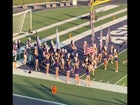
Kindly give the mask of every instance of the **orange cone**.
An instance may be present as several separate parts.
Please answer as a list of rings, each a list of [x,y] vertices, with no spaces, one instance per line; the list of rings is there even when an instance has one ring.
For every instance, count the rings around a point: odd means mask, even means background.
[[[57,92],[57,87],[56,86],[52,86],[52,87],[51,91],[52,89],[52,94],[56,94]]]

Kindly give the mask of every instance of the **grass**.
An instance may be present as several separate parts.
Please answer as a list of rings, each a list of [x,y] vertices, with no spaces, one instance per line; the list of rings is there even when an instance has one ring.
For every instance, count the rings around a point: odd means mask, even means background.
[[[13,75],[13,92],[14,94],[18,94],[28,96],[42,99],[52,101],[68,104],[66,105],[77,105],[77,103],[80,105],[117,105],[126,105],[127,103],[127,95],[125,94],[118,93],[107,91],[91,88],[89,88],[78,86],[68,84],[60,83],[52,81],[40,79],[33,78],[21,76],[15,75]],[[57,86],[58,90],[58,92],[56,95],[52,95],[50,90],[52,85],[53,85]]]
[[[68,8],[61,8],[57,9],[57,11],[53,9],[49,10],[45,10],[34,12],[33,13],[33,30],[49,25],[53,24],[57,22],[63,21],[67,19],[71,19],[70,18],[78,16],[84,14],[89,13],[89,11],[90,7],[86,6],[80,6],[82,7]],[[116,11],[118,11],[127,7],[127,5],[121,5],[119,6],[114,8],[106,11],[97,13],[97,14],[99,17],[112,13]],[[74,14],[73,12],[74,10]]]
[[[57,2],[61,0],[13,0],[13,6],[21,5],[26,4],[40,3],[45,2]],[[66,0],[66,1],[67,1],[68,0]]]
[[[77,20],[72,22],[66,23],[62,25],[59,26],[59,32],[65,30],[65,29],[73,27],[73,26],[81,24],[82,22],[86,22],[89,20],[85,20],[79,19]],[[40,36],[40,38],[48,37],[49,36],[56,33],[55,28],[52,28],[48,29],[44,31],[38,33]],[[85,26],[83,27],[78,29],[72,32],[72,36],[73,34],[74,36],[78,34],[77,33],[79,34],[90,29],[89,26]],[[104,19],[95,23],[94,24],[95,28],[96,27],[102,24],[106,23],[110,21],[112,21],[112,15],[111,17]],[[25,37],[21,39],[21,42],[22,46],[26,44],[25,43],[27,40],[29,36],[27,37]],[[126,15],[127,13],[128,12],[125,12],[121,13],[117,15],[116,14],[116,19]],[[66,35],[62,35],[60,38],[60,41],[62,41],[69,37],[68,35],[70,34],[64,34]],[[31,35],[30,36],[32,40],[33,43],[36,39],[35,36],[35,34]]]
[[[126,105],[127,103],[127,95],[125,94],[118,93],[107,91],[91,88],[82,87],[78,86],[65,84],[47,80],[33,78],[15,75],[13,75],[13,93],[33,97],[39,98],[52,101],[56,101],[62,103],[64,103],[70,105],[81,105]],[[91,80],[95,79],[95,81],[99,81],[102,80],[102,82],[106,82],[110,81],[110,83],[115,83],[127,74],[127,64],[122,65],[122,61],[126,59],[127,57],[127,50],[119,55],[119,72],[117,73],[114,72],[114,65],[110,64],[109,64],[108,68],[109,67],[107,71],[103,71],[103,66],[100,66],[96,71],[94,76],[91,75]],[[69,13],[73,15],[68,15],[69,10],[68,12],[63,12],[68,14],[62,18],[61,18],[62,13],[59,12],[61,15],[57,16],[57,15],[52,13],[58,13],[56,12],[50,12],[49,18],[47,18],[47,23],[45,19],[48,13],[41,15],[42,18],[38,18],[40,17],[39,12],[36,16],[36,20],[34,24],[38,24],[34,26],[34,28],[38,28],[44,26],[55,23],[61,20],[69,18],[74,16],[76,14],[71,13]],[[75,26],[74,24],[81,24],[82,23],[88,21],[79,19],[76,23],[76,21],[71,22],[64,25],[59,26],[59,31]],[[54,28],[47,30],[39,33],[41,39],[42,38],[56,33]],[[86,27],[81,28],[72,32],[71,32],[73,37],[74,36],[78,34],[88,30],[90,28],[86,26]],[[95,27],[96,27],[107,22],[112,21],[112,17],[110,17],[99,22],[95,23]],[[50,89],[52,85],[56,85],[58,89],[58,93],[56,95],[52,95]],[[127,77],[116,84],[120,85],[127,85]],[[65,39],[69,38],[69,33],[64,35],[60,36],[60,41],[67,40]],[[128,13],[124,12],[123,13],[116,15],[116,18],[122,17]],[[21,39],[22,42],[24,46],[24,44],[27,40],[28,37]],[[33,38],[32,39],[32,42],[36,40],[34,35],[33,35],[29,37]],[[107,15],[103,12],[98,14],[98,16]],[[80,9],[76,11],[82,11]],[[82,77],[83,80],[86,77]],[[40,19],[42,20],[39,24]],[[119,8],[115,10],[117,11]],[[78,16],[78,12],[76,13]],[[40,24],[42,25],[37,25]]]
[[[122,62],[126,59],[127,59],[127,50],[123,52],[124,53],[119,54],[119,71],[117,74],[115,71],[114,64],[112,64],[109,62],[107,71],[106,72],[103,68],[103,65],[100,66],[96,69],[95,74],[93,77],[92,72],[90,73],[91,77],[91,80],[97,81],[98,82],[102,80],[102,82],[106,82],[105,83],[109,81],[109,83],[114,84],[118,81],[123,77],[126,75],[127,75],[127,64],[123,64]],[[116,84],[118,85],[122,85],[127,86],[127,78],[126,78],[121,81]],[[85,79],[86,77],[87,76],[83,76],[82,78],[81,76],[81,79]]]
[[[57,9],[57,12],[56,9],[46,10],[39,11],[35,12],[33,12],[33,30],[46,26],[53,24],[57,22],[63,21],[67,19],[69,19],[73,17],[78,16],[82,14],[88,13],[89,9],[89,7],[87,6],[81,6],[83,7],[78,8],[80,7],[70,8],[61,8]],[[73,12],[74,10],[74,14]]]
[[[88,13],[89,11],[89,7],[87,6],[81,6],[83,7],[78,8],[80,7],[72,8],[61,8],[57,9],[57,13],[54,9],[49,10],[45,10],[41,11],[33,12],[33,23],[32,21],[33,30],[35,30],[39,28],[47,26],[55,23],[58,22],[68,19],[73,17],[78,16],[82,14]],[[100,17],[104,15],[106,15],[110,13],[112,13],[119,10],[126,8],[126,5],[121,5],[118,7],[114,8],[107,11],[97,13],[98,17]],[[71,23],[75,23],[76,22],[78,24],[84,23],[85,21],[89,21],[84,19],[83,20],[82,18],[83,21],[79,22],[77,21],[81,19],[80,19],[77,20],[75,21],[69,22]],[[70,23],[68,23],[67,23],[64,25],[69,24]],[[73,12],[73,11],[75,11],[74,15]],[[63,28],[65,28],[64,26],[63,24]],[[68,25],[67,25],[67,26],[71,27]],[[15,30],[12,31],[15,32]],[[12,28],[15,29],[17,28]],[[49,31],[51,31],[50,29]]]
[[[72,37],[73,37],[81,33],[89,30],[90,29],[89,26],[85,26],[83,27],[78,29],[71,32],[72,33]],[[111,17],[104,19],[95,23],[94,22],[94,27],[96,27],[106,23],[112,21],[112,15]],[[50,35],[47,35],[47,33],[48,31],[49,33],[53,31],[49,31],[49,28],[48,30],[40,32],[39,36],[40,34],[40,39],[46,37]],[[69,38],[69,33],[59,36],[60,42],[61,42]],[[122,12],[124,13],[121,13],[117,15],[116,14],[116,19],[126,15],[127,12]],[[33,37],[29,36],[33,39],[32,42],[36,41],[35,34]],[[54,33],[53,34],[57,33],[56,32],[55,29],[53,29]],[[63,30],[59,27],[60,31],[59,29],[59,32]],[[52,41],[53,39],[54,43],[56,38],[52,39],[51,39]],[[24,38],[25,41],[27,41],[27,38]],[[46,33],[45,37],[43,34],[43,33]],[[48,43],[50,43],[50,41],[45,41]],[[25,42],[24,43],[22,39],[23,44],[22,42],[23,46]]]
[[[118,82],[117,81],[117,85],[122,85],[127,86],[128,85],[127,82],[127,76],[126,76]]]
[[[71,32],[72,34],[72,36],[76,36],[76,35],[86,31],[90,29],[89,26],[85,26],[83,27],[78,29]],[[112,17],[110,17],[105,19],[104,19],[95,23],[94,22],[94,27],[97,27],[108,22],[112,21]],[[62,41],[63,41],[69,38],[69,34],[65,34],[59,37],[61,42]],[[126,12],[122,12],[124,13],[121,13],[117,15],[116,14],[116,19],[126,15]],[[56,38],[52,39],[55,40],[55,39]]]

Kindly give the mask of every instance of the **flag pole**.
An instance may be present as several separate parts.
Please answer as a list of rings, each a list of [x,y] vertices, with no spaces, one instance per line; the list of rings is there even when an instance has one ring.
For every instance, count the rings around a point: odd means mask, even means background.
[[[60,44],[58,32],[58,27],[56,27],[56,49],[60,49]]]
[[[92,45],[94,45],[94,21],[93,20],[94,16],[94,12],[92,11],[90,11],[90,16],[91,14],[90,18],[91,30],[91,34],[92,32],[91,37]]]
[[[100,52],[101,50],[103,45],[102,38],[102,26],[101,24],[100,31],[100,40],[99,38],[100,46]]]
[[[101,4],[112,1],[110,0],[90,0],[89,5],[90,7],[91,5],[90,12],[90,24],[92,32],[92,38],[91,36],[92,44],[94,44],[95,35],[94,30],[94,24],[93,20],[95,16],[94,11],[94,7],[97,5]]]

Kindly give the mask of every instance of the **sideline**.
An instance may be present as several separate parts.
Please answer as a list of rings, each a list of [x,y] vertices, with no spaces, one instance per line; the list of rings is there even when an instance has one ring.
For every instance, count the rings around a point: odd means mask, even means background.
[[[13,94],[13,96],[15,96],[23,98],[27,98],[27,99],[39,101],[48,103],[52,104],[63,105],[68,105],[66,104],[60,103],[52,101],[45,100],[37,98],[29,97],[30,96],[25,96],[17,94]]]

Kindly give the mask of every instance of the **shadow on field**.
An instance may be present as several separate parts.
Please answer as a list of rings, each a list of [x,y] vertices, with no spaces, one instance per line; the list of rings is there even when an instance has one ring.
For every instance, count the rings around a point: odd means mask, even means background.
[[[127,105],[127,103],[120,100],[121,99],[112,98],[114,99],[121,103],[125,105]]]
[[[63,14],[70,17],[76,17],[74,15],[68,14]]]
[[[95,98],[88,97],[84,96],[80,96],[72,94],[59,92],[59,94],[63,94],[72,96],[81,98],[93,100],[94,102],[94,100],[107,103],[112,104],[120,105],[125,105],[127,103],[124,104],[124,101],[123,103],[119,103],[111,102],[99,99]],[[115,98],[114,97],[114,99],[115,99]]]
[[[62,21],[61,19],[53,18],[54,17],[43,16],[35,14],[33,15],[46,18],[48,18],[53,20]]]

